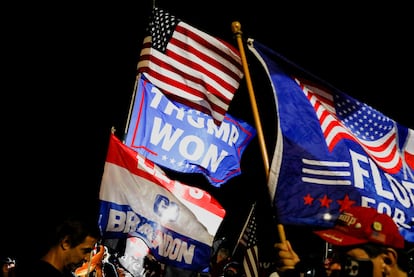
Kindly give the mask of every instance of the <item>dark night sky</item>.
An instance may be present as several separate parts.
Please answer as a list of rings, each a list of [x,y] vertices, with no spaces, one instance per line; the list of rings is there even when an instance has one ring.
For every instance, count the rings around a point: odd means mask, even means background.
[[[98,195],[110,131],[113,125],[121,134],[124,130],[135,79],[135,72],[148,15],[152,4],[136,2],[131,4],[102,4],[91,6],[56,4],[6,7],[4,12],[9,14],[3,33],[3,105],[3,177],[1,209],[2,227],[1,255],[19,256],[27,252],[26,246],[36,245],[37,237],[60,215],[82,213],[93,217],[98,208]],[[236,45],[231,29],[231,22],[240,21],[244,38],[251,37],[272,48],[292,61],[352,96],[372,106],[405,126],[414,128],[411,74],[413,61],[412,16],[408,16],[408,8],[401,6],[375,6],[363,8],[359,5],[329,6],[315,6],[299,3],[281,4],[270,1],[254,1],[243,5],[236,1],[215,1],[170,1],[157,1],[158,6],[166,9],[187,23]],[[185,182],[210,190],[223,204],[228,211],[223,235],[238,236],[253,199],[265,199],[264,173],[257,140],[253,140],[241,158],[243,174],[219,189],[211,188],[201,176],[182,176]],[[230,113],[253,124],[247,93],[244,82],[236,94]],[[263,127],[267,137],[273,137],[272,107],[266,106],[266,96],[259,96],[264,105],[259,108],[264,119]],[[265,89],[264,80],[257,77],[255,85]]]

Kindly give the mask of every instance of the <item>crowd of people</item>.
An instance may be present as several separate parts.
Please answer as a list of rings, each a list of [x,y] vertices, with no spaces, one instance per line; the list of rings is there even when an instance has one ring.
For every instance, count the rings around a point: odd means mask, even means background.
[[[333,276],[390,277],[411,277],[414,273],[412,266],[412,259],[409,254],[411,250],[406,247],[405,241],[392,218],[385,214],[379,213],[373,208],[363,207],[355,207],[347,209],[340,214],[333,229],[314,231],[315,234],[333,246],[333,253],[330,262],[325,264],[324,270],[319,276]],[[300,258],[291,246],[289,241],[274,244],[278,250],[279,262],[278,274],[282,276],[301,276],[299,268]]]
[[[275,243],[274,248],[277,254],[275,262],[276,266],[269,277],[279,276],[284,277],[292,276],[333,277],[410,277],[414,276],[414,250],[409,246],[400,233],[393,219],[386,214],[378,213],[375,209],[366,207],[355,207],[347,209],[340,214],[333,228],[313,231],[315,235],[331,246],[329,255],[319,269],[308,274],[301,265],[301,257],[294,251],[290,240]],[[2,260],[2,277],[29,276],[60,277],[64,276],[99,277],[173,276],[182,276],[179,271],[167,274],[165,269],[158,262],[146,257],[146,264],[140,272],[132,274],[115,259],[110,259],[110,254],[107,247],[99,244],[101,240],[100,231],[97,225],[74,219],[67,219],[58,226],[50,240],[44,253],[29,263],[16,266],[16,261],[9,257]],[[221,246],[212,257],[210,267],[207,272],[199,273],[189,273],[188,276],[226,277],[230,276],[241,277],[245,276],[241,262],[233,260],[229,249]]]

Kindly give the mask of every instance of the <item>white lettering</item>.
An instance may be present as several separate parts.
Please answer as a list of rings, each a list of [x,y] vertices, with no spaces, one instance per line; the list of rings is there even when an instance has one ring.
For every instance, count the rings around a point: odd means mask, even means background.
[[[195,119],[197,120],[194,120],[192,116],[188,115],[187,118],[188,123],[193,127],[197,128],[198,129],[203,129],[205,124],[205,118],[199,117]]]
[[[187,264],[191,264],[194,257],[195,245],[188,245],[187,242],[181,240],[177,238],[173,238],[171,235],[163,233],[159,233],[155,241],[160,242],[162,241],[162,244],[157,244],[158,250],[158,254],[163,257],[168,257],[168,259],[180,262],[184,262]]]
[[[383,187],[382,179],[381,178],[378,168],[374,162],[370,159],[369,159],[371,171],[373,176],[373,181],[377,194],[383,197],[391,200],[395,200],[395,198],[393,194],[389,191],[386,191]]]
[[[201,165],[206,168],[210,167],[212,168],[210,170],[215,173],[219,165],[224,158],[228,156],[228,152],[222,150],[219,157],[218,154],[218,147],[214,145],[210,145],[210,146],[205,155],[204,154],[204,159],[202,160]]]
[[[176,119],[181,120],[181,122],[184,118],[185,113],[184,110],[179,108],[172,103],[170,102],[168,102],[168,103],[164,110],[164,113],[171,116],[174,111],[178,114],[176,114]]]
[[[192,135],[185,136],[180,139],[184,132],[182,129],[176,128],[174,132],[172,124],[166,124],[161,128],[162,120],[159,118],[154,118],[154,122],[151,134],[150,142],[155,145],[157,145],[162,141],[161,148],[169,152],[175,144],[178,143],[178,149],[183,158],[193,161],[198,161],[202,159],[199,163],[203,168],[210,168],[210,172],[216,172],[223,159],[227,157],[229,153],[222,149],[219,155],[217,146],[213,144],[210,145],[207,150],[203,140],[196,136]],[[236,136],[236,132],[232,132],[234,138]]]
[[[154,176],[159,180],[157,181],[168,183],[175,182],[167,177],[163,172],[159,170],[155,170],[155,164],[147,162],[145,158],[138,154],[137,155],[137,168],[139,168],[144,171]]]
[[[394,178],[390,175],[389,174],[385,174],[385,176],[389,182],[393,194],[401,204],[402,205],[406,208],[412,207],[413,203],[410,203],[410,198],[408,194],[408,190]]]
[[[152,244],[154,249],[158,248],[158,253],[160,256],[167,257],[171,260],[180,262],[184,262],[187,264],[192,264],[196,246],[192,244],[189,245],[187,241],[180,240],[179,238],[175,238],[168,234],[158,231],[156,233],[151,224],[145,223],[141,226],[138,226],[140,222],[139,216],[131,211],[126,212],[111,209],[109,213],[108,226],[106,227],[106,231],[113,232],[121,232],[125,233],[138,232],[147,238]]]
[[[414,182],[404,181],[403,179],[402,184],[407,190],[408,194],[410,197],[412,203],[413,203],[412,205],[414,206]]]
[[[162,98],[164,98],[165,97],[163,93],[158,89],[156,87],[152,87],[151,91],[154,95],[153,99],[151,100],[150,107],[156,109],[156,110],[161,109],[160,105]],[[168,101],[167,105],[164,109],[164,113],[171,116],[174,111],[177,113],[176,116],[177,119],[182,120],[184,117],[184,111],[173,104],[172,102]]]
[[[381,178],[380,170],[379,169],[373,160],[351,150],[350,153],[354,175],[354,187],[361,189],[365,189],[364,181],[370,180],[373,184],[377,195],[392,201],[396,201],[406,208],[414,207],[414,183],[403,180],[401,183],[391,175],[384,173],[385,178]],[[369,171],[363,167],[368,163],[369,165]],[[385,182],[386,179],[389,182]],[[383,187],[387,185],[387,188]]]
[[[119,232],[123,230],[124,230],[126,218],[126,214],[121,211],[110,209],[108,217],[109,218],[107,228],[106,226],[106,231],[113,232]]]
[[[354,175],[354,186],[357,188],[363,189],[364,187],[364,177],[368,178],[369,176],[369,172],[361,167],[360,166],[360,162],[365,163],[363,164],[368,164],[368,160],[367,157],[355,152],[351,150],[350,149],[350,153]]]
[[[151,134],[150,141],[153,145],[158,145],[161,140],[163,140],[162,145],[161,147],[165,150],[168,151],[172,148],[179,138],[184,132],[182,129],[176,128],[173,134],[171,136],[173,128],[171,124],[165,124],[163,128],[161,130],[161,126],[162,120],[158,117],[154,118],[154,122]]]
[[[369,197],[362,196],[361,199],[361,206],[364,206],[369,207],[374,206],[374,205],[376,202],[376,200],[372,198],[367,198]]]
[[[158,108],[163,97],[163,93],[154,87],[151,89],[151,93],[155,94],[154,95],[153,99],[151,100],[150,107],[155,108],[153,109],[158,109]]]
[[[176,115],[175,116],[178,120],[182,121],[187,117],[187,123],[191,126],[198,129],[206,129],[208,134],[213,135],[217,138],[225,142],[230,146],[233,146],[237,141],[240,135],[238,130],[236,126],[227,122],[222,122],[218,127],[214,122],[213,118],[207,118],[204,116],[200,116],[196,118],[189,113],[185,118],[185,111],[179,108],[169,101],[164,108],[160,107],[162,97],[165,97],[162,92],[155,87],[153,87],[151,91],[154,95],[150,103],[150,107],[157,110],[162,109],[165,114],[171,117],[175,111]]]
[[[204,144],[202,140],[195,136],[190,135],[185,137],[180,141],[179,146],[179,151],[182,156],[190,160],[195,161],[199,160],[202,156],[204,152]],[[192,153],[190,153],[190,149],[193,149]],[[192,144],[195,147],[191,147]]]
[[[130,211],[128,211],[127,214],[126,222],[124,230],[125,233],[127,233],[131,231],[135,231],[136,230],[139,223],[140,223],[140,219],[139,218],[134,212]]]

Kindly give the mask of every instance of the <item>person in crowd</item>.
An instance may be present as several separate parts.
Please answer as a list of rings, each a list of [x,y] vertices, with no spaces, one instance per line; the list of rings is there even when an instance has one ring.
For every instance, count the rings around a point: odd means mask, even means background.
[[[7,258],[2,259],[2,277],[12,277],[16,276],[15,272],[15,268],[16,262],[15,260],[9,257],[5,257]]]
[[[213,277],[218,277],[222,275],[224,266],[230,262],[231,258],[231,256],[230,249],[226,247],[220,247],[217,251],[217,253],[215,257],[214,256],[210,266],[210,276]]]
[[[23,269],[22,276],[34,276],[51,277],[74,276],[74,271],[84,263],[90,260],[97,243],[101,238],[101,234],[96,222],[95,224],[80,219],[70,218],[65,220],[57,226],[54,233],[50,238],[49,244],[47,245],[46,252],[42,257],[28,264],[28,266]],[[92,270],[94,265],[90,265]]]
[[[405,244],[404,239],[400,233],[398,227],[391,217],[386,214],[378,213],[374,208],[366,207],[351,207],[341,213],[336,221],[335,226],[331,229],[313,231],[316,235],[325,241],[333,245],[334,254],[334,258],[340,265],[340,276],[387,277],[408,277],[408,255],[404,248]],[[293,249],[289,241],[274,244],[279,253],[278,254],[280,265],[277,272],[281,276],[301,276],[297,269],[300,259]]]
[[[235,261],[230,261],[224,266],[222,274],[221,273],[220,277],[245,277],[244,271],[242,265],[239,263]]]
[[[327,277],[335,277],[340,276],[340,274],[341,266],[340,261],[337,260],[332,258],[333,259],[325,259],[324,264],[324,268]]]

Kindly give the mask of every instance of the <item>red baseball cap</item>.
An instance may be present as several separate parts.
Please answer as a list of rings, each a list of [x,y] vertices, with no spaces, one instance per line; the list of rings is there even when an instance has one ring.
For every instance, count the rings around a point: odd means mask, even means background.
[[[400,233],[396,224],[391,217],[386,214],[378,213],[373,207],[358,207],[352,207],[342,212],[337,219],[335,223],[334,228],[325,230],[314,231],[314,233],[330,244],[342,246],[349,246],[371,242],[395,248],[404,248],[404,239]]]

